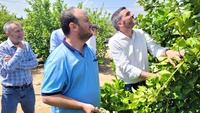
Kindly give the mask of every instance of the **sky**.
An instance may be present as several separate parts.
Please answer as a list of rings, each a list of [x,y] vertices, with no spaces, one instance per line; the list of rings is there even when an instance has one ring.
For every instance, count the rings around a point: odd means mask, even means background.
[[[137,2],[137,0],[64,0],[64,3],[69,5],[68,6],[68,7],[72,6],[76,6],[81,2],[83,3],[83,7],[86,8],[99,8],[99,10],[102,6],[102,4],[104,4],[103,9],[111,13],[111,14],[119,8],[124,6],[128,9],[137,17],[138,14],[146,14],[146,12],[144,12],[143,7],[140,6]],[[4,5],[10,13],[12,13],[16,14],[17,17],[21,17],[26,18],[26,12],[23,10],[26,8],[30,8],[30,7],[26,1],[27,0],[0,0],[0,4]],[[52,2],[50,3],[54,3],[57,0],[49,0]]]

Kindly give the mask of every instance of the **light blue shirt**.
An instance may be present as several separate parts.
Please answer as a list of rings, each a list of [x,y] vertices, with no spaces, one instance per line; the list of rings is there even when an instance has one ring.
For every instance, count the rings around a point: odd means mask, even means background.
[[[54,49],[55,51],[55,47],[56,48],[62,43],[64,38],[65,38],[65,36],[61,28],[60,29],[54,30],[51,35],[50,42],[50,54]]]
[[[50,55],[45,63],[44,70],[44,77],[43,79],[41,91],[43,96],[48,96],[56,94],[61,94],[79,101],[82,102],[87,103],[100,108],[100,91],[98,63],[95,55],[93,51],[85,44],[84,47],[84,55],[80,55],[82,54],[77,50],[76,50],[65,42],[64,40],[63,43],[54,50]],[[84,113],[83,111],[79,110],[71,110],[52,106],[51,108],[51,112],[54,113]]]
[[[35,55],[32,50],[30,46],[27,41],[22,41],[26,49],[16,48],[12,42],[8,39],[5,42],[1,43],[0,48],[0,79],[1,83],[5,86],[21,86],[25,84],[30,84],[32,81],[31,69],[37,67],[38,63]],[[9,61],[5,61],[4,57],[6,56],[4,55],[9,55],[12,57]]]

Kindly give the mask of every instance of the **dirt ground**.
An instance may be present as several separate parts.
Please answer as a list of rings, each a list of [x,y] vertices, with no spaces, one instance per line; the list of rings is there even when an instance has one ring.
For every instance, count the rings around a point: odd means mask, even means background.
[[[35,91],[36,101],[35,109],[35,113],[50,113],[50,106],[47,105],[42,102],[41,98],[40,87],[41,89],[41,84],[43,76],[43,65],[40,64],[37,68],[32,70],[33,79],[33,83]],[[100,65],[99,68],[99,74],[100,82],[100,86],[104,86],[103,85],[105,82],[112,83],[112,79],[114,79],[114,73],[113,73],[109,64],[110,62],[110,58],[106,58],[104,64]],[[22,112],[21,107],[19,104],[18,107],[17,113],[23,113],[23,110]],[[0,98],[1,100],[2,92],[1,90],[2,88],[0,85]],[[1,102],[0,104],[0,110],[1,108]]]

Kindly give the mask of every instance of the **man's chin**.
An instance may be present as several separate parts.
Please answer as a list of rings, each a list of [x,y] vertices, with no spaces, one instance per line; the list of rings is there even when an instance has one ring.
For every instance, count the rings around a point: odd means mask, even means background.
[[[20,37],[19,36],[18,41],[23,41],[24,39],[24,37]]]
[[[136,20],[133,20],[133,23],[134,25],[138,23],[137,22]]]

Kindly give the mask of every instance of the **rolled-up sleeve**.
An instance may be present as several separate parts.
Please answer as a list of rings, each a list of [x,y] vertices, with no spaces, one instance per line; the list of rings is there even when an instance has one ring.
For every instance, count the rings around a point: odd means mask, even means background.
[[[23,49],[19,48],[18,48],[13,56],[9,61],[5,61],[4,57],[6,56],[4,55],[9,55],[9,53],[6,53],[6,52],[2,46],[1,45],[0,52],[0,57],[2,68],[8,72],[12,72],[18,67],[21,62],[22,52],[23,54]]]

